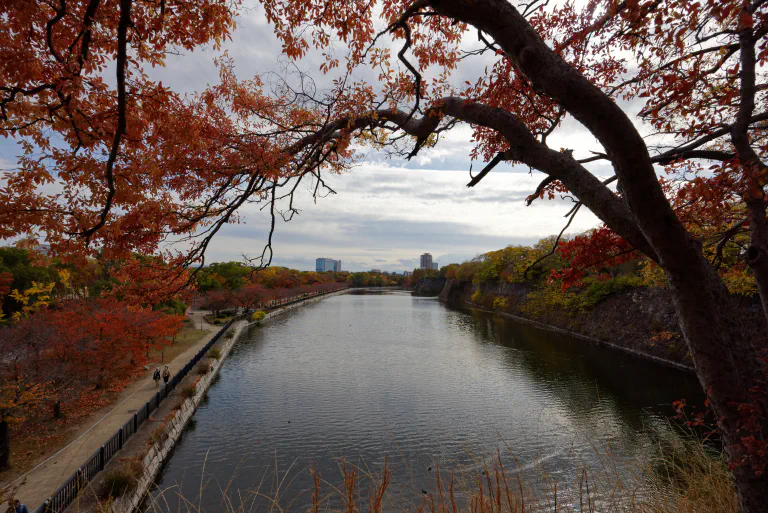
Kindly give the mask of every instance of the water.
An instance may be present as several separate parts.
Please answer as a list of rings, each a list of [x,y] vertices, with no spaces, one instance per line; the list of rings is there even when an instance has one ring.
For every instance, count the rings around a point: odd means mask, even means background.
[[[174,487],[163,498],[175,512],[178,493],[207,512],[222,511],[222,488],[231,496],[250,488],[272,497],[279,488],[278,504],[293,511],[304,511],[311,502],[312,477],[307,468],[314,467],[325,480],[339,485],[341,459],[364,470],[379,471],[386,455],[394,476],[390,489],[397,500],[418,503],[424,491],[434,490],[434,467],[471,470],[478,461],[500,453],[504,463],[531,473],[545,470],[551,478],[570,484],[582,464],[597,465],[599,451],[610,450],[620,467],[648,455],[658,437],[675,436],[668,419],[673,413],[671,402],[684,397],[691,402],[701,401],[698,384],[691,375],[485,313],[447,308],[434,298],[415,297],[403,291],[335,296],[278,317],[240,339],[224,364],[220,375],[164,469],[158,483],[159,489]]]

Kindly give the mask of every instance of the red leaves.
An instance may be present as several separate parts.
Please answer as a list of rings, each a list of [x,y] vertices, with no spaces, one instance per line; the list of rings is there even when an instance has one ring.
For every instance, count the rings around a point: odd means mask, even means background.
[[[608,228],[604,226],[591,231],[585,235],[579,235],[568,241],[560,242],[557,248],[557,253],[565,260],[569,262],[569,267],[559,270],[553,270],[550,276],[551,281],[561,281],[564,290],[572,286],[577,286],[588,270],[594,269],[599,273],[603,270],[637,258],[637,254],[629,244]]]
[[[740,12],[738,20],[738,26],[739,30],[749,29],[753,28],[754,24],[754,20],[752,14],[745,9]]]

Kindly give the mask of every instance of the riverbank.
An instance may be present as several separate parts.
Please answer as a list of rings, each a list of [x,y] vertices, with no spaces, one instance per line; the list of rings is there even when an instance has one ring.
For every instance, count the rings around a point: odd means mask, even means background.
[[[144,500],[157,475],[190,421],[209,388],[215,381],[221,366],[242,333],[252,326],[290,311],[332,296],[346,293],[351,289],[343,289],[333,292],[320,294],[295,301],[270,311],[259,321],[242,320],[234,322],[208,353],[208,357],[199,363],[195,372],[188,374],[160,406],[96,478],[88,485],[86,490],[72,506],[79,511],[103,512],[105,507],[104,498],[110,496],[110,488],[114,492],[115,482],[123,480],[132,484],[117,497],[106,504],[112,513],[130,513]]]
[[[612,294],[596,303],[593,307],[580,311],[568,311],[556,308],[530,308],[532,284],[498,283],[477,285],[465,281],[447,280],[439,296],[442,302],[483,309],[549,330],[566,334],[586,343],[604,346],[666,365],[692,371],[693,363],[682,335],[669,290],[661,288],[635,287]],[[739,311],[742,324],[754,334],[754,339],[767,346],[765,322],[759,309],[744,305]]]

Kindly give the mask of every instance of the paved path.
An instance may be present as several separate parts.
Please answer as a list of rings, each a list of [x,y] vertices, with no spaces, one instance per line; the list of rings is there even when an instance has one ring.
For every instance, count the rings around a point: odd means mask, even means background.
[[[16,496],[31,512],[55,492],[62,483],[73,473],[125,423],[141,407],[158,391],[151,376],[155,367],[151,367],[144,376],[122,391],[115,402],[84,420],[68,445],[56,454],[41,462],[26,474],[16,479],[15,484],[22,482]],[[222,327],[210,325],[204,318],[202,311],[192,311],[189,316],[193,321],[193,326],[198,329],[208,330],[208,333],[167,364],[172,375],[183,367],[215,334]],[[0,507],[0,513],[4,513],[7,506],[3,503]]]

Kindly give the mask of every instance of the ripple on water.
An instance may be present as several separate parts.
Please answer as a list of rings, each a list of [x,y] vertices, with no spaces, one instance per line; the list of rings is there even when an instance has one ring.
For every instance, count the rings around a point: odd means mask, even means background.
[[[386,455],[395,472],[391,489],[413,494],[430,485],[424,470],[441,460],[444,467],[471,468],[473,456],[493,454],[499,449],[508,464],[530,470],[544,466],[550,474],[570,481],[578,461],[595,462],[592,441],[610,442],[615,450],[631,457],[648,450],[647,429],[666,429],[658,420],[671,412],[670,402],[681,397],[700,397],[697,384],[686,375],[493,316],[483,313],[452,310],[429,298],[417,298],[404,293],[338,295],[280,316],[240,339],[222,367],[220,379],[209,390],[209,401],[198,410],[194,429],[187,430],[161,475],[159,488],[180,484],[185,496],[197,497],[203,460],[212,483],[232,481],[232,489],[249,489],[277,465],[281,473],[291,468],[291,491],[306,490],[312,483],[306,468],[312,464],[329,480],[338,475],[338,457],[363,465],[379,466]],[[202,499],[206,512],[218,511],[221,498],[217,485],[210,484]],[[299,511],[309,504],[310,496],[302,496],[293,506]]]

